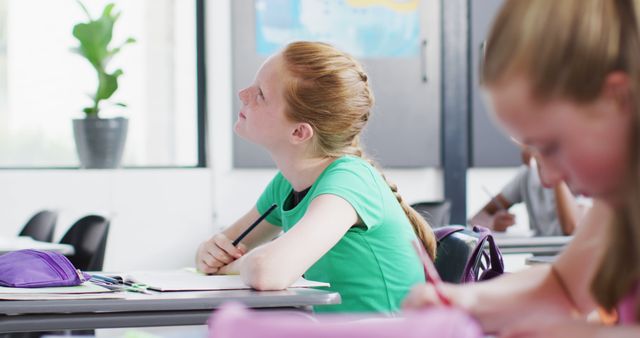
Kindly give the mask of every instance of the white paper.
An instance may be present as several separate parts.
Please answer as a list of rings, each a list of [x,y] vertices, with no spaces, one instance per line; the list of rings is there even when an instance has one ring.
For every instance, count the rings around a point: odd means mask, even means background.
[[[97,293],[75,294],[8,294],[0,293],[0,300],[64,300],[95,299],[118,299],[126,297],[124,293]]]
[[[239,275],[205,275],[187,270],[169,270],[167,271],[147,271],[130,273],[125,276],[125,279],[133,283],[140,283],[153,290],[162,291],[194,291],[219,290],[252,289],[244,283]],[[328,287],[329,283],[310,281],[301,277],[289,287]]]
[[[20,288],[0,287],[0,299],[5,300],[45,300],[68,299],[93,299],[116,298],[121,298],[125,296],[120,293],[115,293],[110,290],[89,282],[86,282],[79,286],[61,287],[31,288]]]
[[[108,293],[113,291],[108,289],[90,282],[85,282],[82,284],[77,286],[59,287],[30,288],[18,288],[4,287],[0,286],[0,294],[71,294],[94,293]]]

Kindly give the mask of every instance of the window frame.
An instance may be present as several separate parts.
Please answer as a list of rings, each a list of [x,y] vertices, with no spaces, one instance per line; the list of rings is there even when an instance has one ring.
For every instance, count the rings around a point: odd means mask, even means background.
[[[207,126],[208,100],[207,96],[206,61],[206,19],[205,0],[195,0],[196,50],[196,115],[197,130],[196,141],[197,152],[196,157],[196,164],[192,166],[151,166],[122,166],[118,169],[130,170],[143,169],[191,169],[204,168],[208,167],[207,148],[207,136],[208,130]],[[79,166],[0,166],[0,171],[21,170],[85,170]]]

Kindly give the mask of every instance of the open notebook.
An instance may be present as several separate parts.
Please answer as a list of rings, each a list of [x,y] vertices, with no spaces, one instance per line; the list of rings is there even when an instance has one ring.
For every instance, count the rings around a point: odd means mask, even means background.
[[[114,277],[118,277],[126,282],[131,283],[141,284],[149,290],[158,291],[192,291],[225,290],[252,289],[244,283],[239,275],[206,275],[196,272],[192,269],[184,269],[182,270],[154,271],[148,271],[134,272],[126,274],[105,274]],[[307,280],[301,277],[291,286],[292,288],[303,287],[327,287],[331,284]]]

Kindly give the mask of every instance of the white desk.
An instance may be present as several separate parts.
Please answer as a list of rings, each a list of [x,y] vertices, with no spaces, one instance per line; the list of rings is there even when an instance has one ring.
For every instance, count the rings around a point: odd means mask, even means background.
[[[524,262],[528,265],[547,264],[551,264],[555,262],[558,256],[557,255],[549,256],[545,256],[536,256],[528,257]]]
[[[275,310],[286,309],[310,311],[310,307],[315,305],[338,304],[342,301],[338,293],[325,290],[306,288],[291,288],[282,291],[229,290],[221,291],[179,292],[156,293],[152,295],[129,293],[122,299],[5,301],[0,301],[0,334],[14,332],[29,332],[59,330],[78,330],[104,328],[148,327],[165,326],[200,325],[205,324],[211,313],[223,303],[232,301],[241,303],[250,308]]]
[[[72,245],[64,244],[35,241],[30,237],[20,236],[22,237],[0,237],[0,255],[13,251],[25,249],[32,249],[58,252],[65,255],[74,255],[74,249]]]
[[[503,254],[520,253],[529,253],[551,255],[555,255],[562,251],[565,246],[572,240],[573,236],[562,236],[540,237],[518,237],[506,235],[494,234],[495,241]]]

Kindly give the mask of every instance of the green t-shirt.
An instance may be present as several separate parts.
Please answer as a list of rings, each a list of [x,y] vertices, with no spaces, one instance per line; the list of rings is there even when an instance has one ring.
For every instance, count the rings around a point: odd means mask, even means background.
[[[354,226],[342,237],[340,241],[307,270],[304,276],[308,279],[331,283],[330,290],[340,292],[342,304],[317,306],[313,309],[317,312],[394,312],[398,310],[402,301],[412,286],[425,281],[423,268],[410,243],[416,236],[410,223],[394,195],[378,171],[363,159],[351,156],[344,156],[335,160],[324,170],[298,205],[289,210],[282,206],[289,205],[293,190],[290,184],[280,172],[275,176],[257,202],[257,210],[263,214],[274,202],[279,206],[265,219],[271,224],[282,227],[285,232],[291,229],[304,215],[312,200],[321,194],[332,194],[342,198],[351,204],[363,222],[363,226]]]

